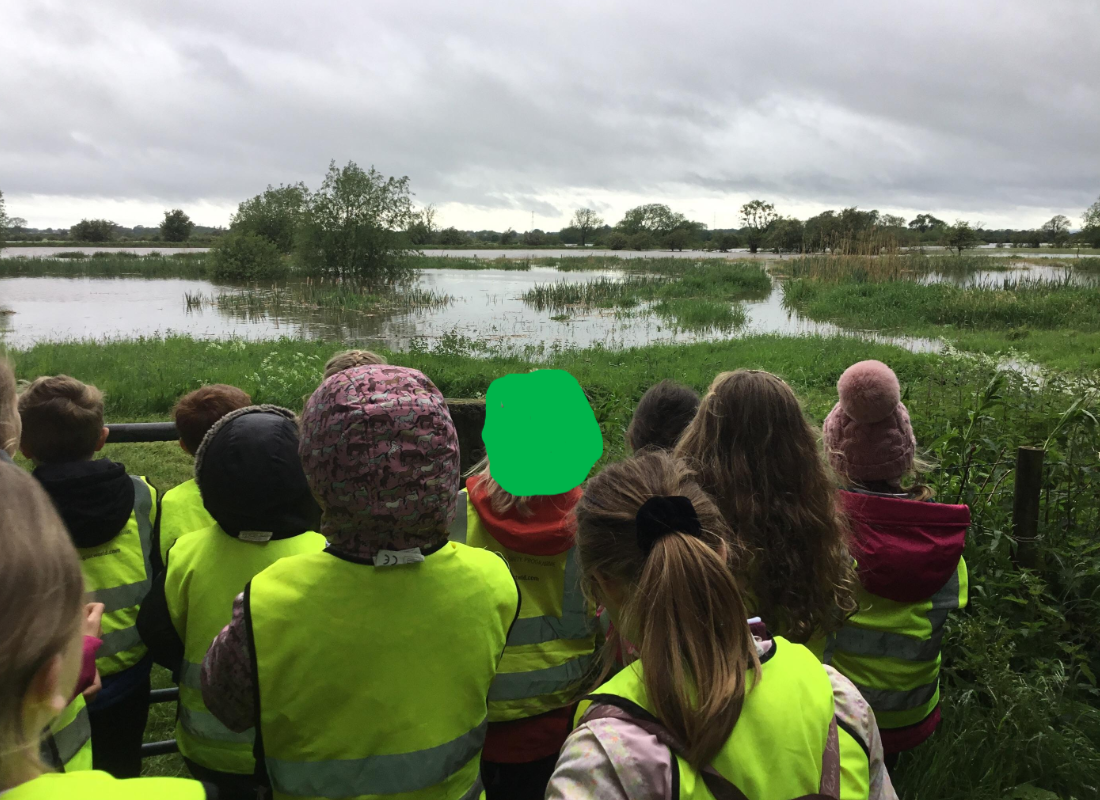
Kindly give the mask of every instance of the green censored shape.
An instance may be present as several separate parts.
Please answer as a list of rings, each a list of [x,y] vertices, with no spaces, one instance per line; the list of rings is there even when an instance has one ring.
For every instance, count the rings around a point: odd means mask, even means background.
[[[493,478],[504,490],[515,496],[555,495],[567,492],[582,484],[603,452],[603,438],[594,414],[578,381],[566,371],[549,369],[507,375],[492,381],[486,396],[486,421],[482,433]]]

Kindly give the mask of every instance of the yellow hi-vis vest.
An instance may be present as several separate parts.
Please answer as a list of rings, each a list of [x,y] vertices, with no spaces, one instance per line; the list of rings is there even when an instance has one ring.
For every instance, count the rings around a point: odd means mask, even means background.
[[[330,552],[286,558],[255,576],[245,594],[258,686],[259,741],[275,798],[367,798],[400,794],[401,800],[469,800],[483,796],[479,774],[480,756],[487,728],[487,695],[510,628],[519,611],[518,589],[505,563],[493,553],[449,542],[421,562],[383,567],[346,560]]]
[[[865,746],[837,724],[832,684],[825,669],[808,649],[776,636],[772,648],[762,660],[762,678],[756,683],[750,674],[750,686],[739,718],[728,741],[709,766],[751,800],[791,800],[812,795],[854,800],[869,797],[868,762]],[[648,698],[640,662],[633,662],[578,705],[576,724],[581,724],[592,705],[612,705],[621,708],[637,721],[658,723]],[[714,796],[706,786],[703,774],[678,755],[674,755],[673,793],[684,800],[694,799],[713,800]]]
[[[135,625],[140,605],[150,590],[152,579],[152,534],[156,513],[156,490],[141,477],[131,475],[135,490],[134,510],[126,524],[117,536],[97,547],[77,549],[81,562],[86,587],[93,601],[106,605],[102,619],[102,645],[97,654],[96,665],[101,677],[110,676],[135,665],[147,654]]]
[[[162,563],[166,563],[168,550],[184,534],[206,529],[216,524],[205,508],[196,481],[192,478],[165,492],[161,502],[160,541],[160,552]]]
[[[47,762],[64,772],[92,770],[92,750],[90,721],[84,696],[79,693],[58,717],[48,726],[45,744]]]
[[[4,793],[4,800],[205,800],[207,794],[202,784],[197,781],[178,778],[162,778],[156,777],[125,779],[116,779],[103,771],[85,771],[73,773],[55,773],[43,774]]]
[[[180,538],[170,552],[165,575],[165,595],[172,622],[184,645],[184,660],[181,666],[176,738],[181,754],[206,768],[224,773],[253,774],[255,767],[253,752],[254,730],[238,733],[231,731],[209,712],[203,701],[201,689],[201,664],[213,640],[231,620],[233,600],[253,577],[281,558],[324,550],[325,538],[316,533],[304,533],[294,537],[263,542],[252,542],[231,537],[216,525]]]
[[[855,684],[874,711],[880,729],[894,729],[920,723],[932,713],[939,703],[939,676],[944,625],[949,612],[966,606],[968,599],[968,574],[965,561],[961,558],[958,568],[945,585],[928,600],[918,603],[897,602],[873,595],[861,588],[857,592],[859,610],[827,644],[824,659]]]
[[[522,610],[508,637],[507,645],[489,694],[489,721],[493,722],[523,719],[561,708],[572,702],[576,686],[593,662],[598,625],[594,606],[585,599],[580,587],[580,572],[574,548],[555,556],[535,556],[519,553],[502,546],[484,526],[473,505],[466,496],[466,529],[464,538],[454,533],[451,539],[495,552],[505,559],[520,589]]]

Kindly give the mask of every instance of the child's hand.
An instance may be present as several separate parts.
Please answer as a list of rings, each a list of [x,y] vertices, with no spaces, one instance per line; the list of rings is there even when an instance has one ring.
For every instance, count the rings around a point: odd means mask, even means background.
[[[102,689],[102,682],[100,674],[97,669],[93,683],[81,693],[87,703],[91,703]]]
[[[102,618],[105,608],[104,603],[89,603],[85,605],[85,618],[83,628],[83,635],[100,638],[102,623]]]

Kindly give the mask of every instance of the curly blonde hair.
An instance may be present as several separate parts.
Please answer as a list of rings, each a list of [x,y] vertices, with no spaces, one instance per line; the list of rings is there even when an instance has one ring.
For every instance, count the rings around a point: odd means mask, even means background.
[[[837,504],[836,480],[818,448],[818,435],[805,416],[794,392],[781,378],[764,371],[740,370],[716,376],[697,414],[678,444],[676,455],[688,461],[702,486],[715,500],[738,542],[749,554],[747,582],[757,612],[773,630],[803,644],[815,636],[836,632],[858,607],[855,598],[856,576],[848,545],[849,527]]]

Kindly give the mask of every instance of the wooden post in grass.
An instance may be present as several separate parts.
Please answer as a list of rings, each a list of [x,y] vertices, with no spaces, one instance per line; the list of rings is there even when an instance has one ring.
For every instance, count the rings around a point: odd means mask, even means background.
[[[1017,451],[1017,460],[1014,492],[1013,515],[1013,537],[1017,546],[1014,560],[1017,567],[1036,568],[1039,559],[1038,546],[1038,527],[1042,481],[1042,475],[1045,453],[1044,449],[1031,447],[1019,447]]]

